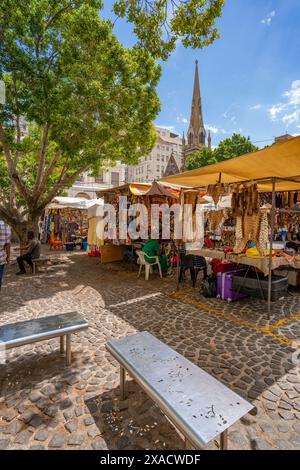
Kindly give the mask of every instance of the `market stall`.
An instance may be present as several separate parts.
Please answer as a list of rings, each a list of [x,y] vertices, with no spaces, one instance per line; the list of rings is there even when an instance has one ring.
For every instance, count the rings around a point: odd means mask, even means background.
[[[88,217],[88,211],[89,207],[94,207],[99,204],[98,200],[88,200],[79,198],[63,197],[57,197],[47,206],[42,223],[42,241],[47,242],[58,247],[65,247],[68,251],[78,246],[78,249],[86,249],[89,226]]]
[[[115,225],[112,224],[110,218],[110,224],[103,227],[103,229],[108,235],[102,244],[100,250],[102,263],[121,260],[125,257],[134,262],[136,261],[135,250],[142,248],[145,242],[151,238],[152,230],[156,228],[151,225],[151,206],[157,204],[158,206],[165,205],[164,210],[178,201],[180,192],[178,187],[173,187],[173,185],[164,185],[154,182],[151,184],[129,183],[124,185],[100,192],[99,196],[103,197],[105,203],[113,207],[115,212]],[[148,220],[148,226],[146,236],[142,236],[137,239],[131,239],[130,234],[127,230],[125,235],[121,233],[119,224],[121,218],[120,197],[126,197],[126,210],[135,205],[140,204],[147,208]],[[173,237],[174,225],[171,224],[170,239],[166,239],[162,240],[161,233],[161,226],[162,214],[160,214],[157,238],[162,242],[163,251],[170,260],[170,265],[174,252],[174,242]],[[134,222],[134,218],[129,212],[126,216],[126,228]]]
[[[286,215],[293,209],[298,200],[298,190],[300,190],[300,136],[288,141],[271,146],[259,151],[212,165],[162,179],[163,182],[189,186],[194,192],[196,188],[203,190],[214,200],[216,208],[208,213],[206,220],[210,225],[210,231],[214,233],[213,237],[209,237],[213,243],[209,248],[223,252],[228,257],[228,250],[237,259],[239,263],[247,265],[251,264],[268,275],[268,310],[270,314],[272,289],[272,270],[281,265],[287,264],[296,265],[299,261],[297,253],[290,253],[290,259],[283,249],[273,250],[278,228],[279,215],[283,210]],[[221,197],[229,196],[231,200],[229,211],[220,211],[217,207]],[[234,219],[232,224],[228,224],[227,236],[228,244],[224,242],[225,234],[222,229],[230,217]],[[299,220],[293,233],[289,230],[290,236],[298,235]],[[242,253],[246,246],[254,251],[247,253]],[[196,247],[201,250],[205,240]],[[281,228],[281,234],[288,231]]]

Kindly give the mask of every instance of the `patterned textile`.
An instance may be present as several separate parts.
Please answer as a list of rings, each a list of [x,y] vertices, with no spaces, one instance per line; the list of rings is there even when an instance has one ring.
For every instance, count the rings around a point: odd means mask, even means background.
[[[1,220],[0,221],[0,265],[2,265],[6,263],[6,256],[5,245],[9,243],[10,243],[11,231],[10,227],[7,225]]]

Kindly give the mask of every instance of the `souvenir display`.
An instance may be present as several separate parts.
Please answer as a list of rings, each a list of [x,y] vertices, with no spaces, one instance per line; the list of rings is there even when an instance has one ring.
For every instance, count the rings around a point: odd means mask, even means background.
[[[88,230],[88,221],[87,210],[76,209],[72,208],[63,208],[57,209],[49,209],[46,215],[45,220],[46,242],[50,239],[51,234],[56,239],[64,243],[69,243],[80,244],[87,238]]]

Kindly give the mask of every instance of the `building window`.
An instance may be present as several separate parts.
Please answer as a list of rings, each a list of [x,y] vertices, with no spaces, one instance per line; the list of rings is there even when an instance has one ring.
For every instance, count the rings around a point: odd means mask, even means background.
[[[112,186],[119,186],[119,173],[117,172],[111,172],[111,182]]]
[[[191,131],[188,135],[188,144],[191,145],[193,144],[194,138],[193,134]]]

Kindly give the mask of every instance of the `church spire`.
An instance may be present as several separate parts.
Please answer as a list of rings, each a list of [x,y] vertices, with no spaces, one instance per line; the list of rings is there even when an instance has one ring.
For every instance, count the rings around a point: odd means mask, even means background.
[[[198,146],[205,145],[205,140],[206,134],[203,121],[202,108],[201,96],[200,89],[198,67],[198,62],[196,59],[195,66],[195,72],[193,93],[192,102],[190,121],[189,131],[191,131],[193,135],[193,139],[190,139],[190,141],[193,140],[193,144]]]
[[[187,139],[185,145],[183,145],[183,165],[185,168],[185,162],[187,157],[197,151],[201,150],[202,147],[206,145],[206,132],[204,127],[204,123],[202,111],[202,105],[200,89],[199,78],[198,66],[198,62],[196,59],[195,64],[195,71],[193,93],[191,111],[189,127],[187,133]]]

